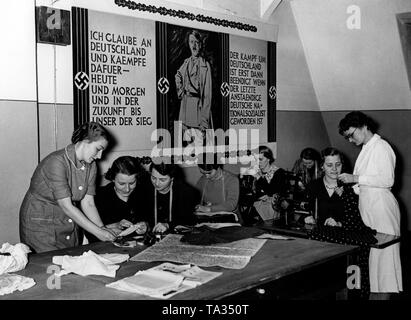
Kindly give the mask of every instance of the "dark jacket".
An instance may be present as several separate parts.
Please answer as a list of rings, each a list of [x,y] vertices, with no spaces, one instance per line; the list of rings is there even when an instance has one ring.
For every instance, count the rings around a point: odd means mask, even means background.
[[[130,196],[128,201],[126,202],[120,199],[117,195],[114,189],[114,183],[112,182],[98,189],[95,198],[95,203],[99,213],[101,219],[104,225],[115,223],[125,219],[135,224],[136,223],[143,220],[141,213],[137,209],[137,203],[135,198],[138,188],[136,188]],[[100,240],[93,235],[86,231],[85,230],[85,234],[90,243],[100,241]]]
[[[285,195],[287,188],[286,178],[284,169],[280,168],[275,171],[275,172],[269,184],[266,178],[262,176],[255,181],[255,191],[256,199],[264,195],[272,196],[275,194]]]
[[[200,194],[195,188],[180,180],[174,179],[172,190],[172,201],[171,222],[169,218],[169,208],[170,192],[166,194],[157,193],[157,223],[162,222],[169,223],[171,229],[172,228],[177,225],[193,225],[195,222],[194,208],[200,201]],[[136,195],[138,206],[138,212],[142,212],[144,215],[144,220],[149,223],[150,228],[154,228],[154,188],[152,184],[139,191]]]
[[[317,225],[323,225],[326,219],[331,218],[338,222],[342,222],[344,215],[344,203],[342,197],[335,192],[330,197],[324,184],[323,177],[315,180],[308,184],[306,192],[307,198],[311,209],[314,213],[315,205],[315,199],[318,199],[317,220]]]

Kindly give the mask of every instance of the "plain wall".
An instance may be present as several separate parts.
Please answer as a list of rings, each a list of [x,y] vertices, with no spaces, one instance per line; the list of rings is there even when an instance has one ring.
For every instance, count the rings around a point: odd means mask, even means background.
[[[31,175],[37,163],[38,155],[38,134],[37,117],[36,68],[34,16],[34,0],[20,0],[18,1],[1,1],[0,6],[0,37],[2,44],[0,52],[0,148],[1,152],[0,165],[0,245],[4,242],[15,243],[19,241],[18,228],[18,213],[20,205],[29,184]]]
[[[4,101],[0,100],[0,129],[1,127],[0,142],[1,155],[0,162],[0,238],[0,244],[4,242],[8,242],[13,244],[19,241],[18,226],[18,218],[20,205],[30,182],[30,178],[37,164],[37,147],[38,143],[37,138],[36,103],[27,101]]]
[[[411,11],[411,0],[358,0],[354,2],[350,0],[325,1],[321,0],[292,0],[291,4],[297,23],[299,33],[303,45],[320,110],[327,111],[358,109],[368,110],[411,109],[411,94],[407,77],[397,23],[396,14]],[[360,29],[347,29],[347,21],[351,15],[346,10],[352,5],[356,5],[360,14]]]
[[[319,107],[311,76],[293,12],[289,1],[282,1],[271,17],[271,21],[278,23],[279,27],[277,50],[277,91],[278,95],[277,106],[277,121],[276,125],[277,135],[277,157],[276,164],[285,169],[291,169],[296,159],[298,160],[301,150],[308,146],[320,150],[328,146],[330,143]]]

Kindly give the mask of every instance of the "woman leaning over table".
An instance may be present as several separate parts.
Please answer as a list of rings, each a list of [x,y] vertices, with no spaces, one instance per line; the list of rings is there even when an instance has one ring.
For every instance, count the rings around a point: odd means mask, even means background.
[[[356,161],[353,174],[343,173],[338,178],[345,183],[355,183],[354,189],[359,195],[359,209],[365,225],[382,233],[400,235],[400,213],[398,204],[390,189],[394,183],[394,173],[396,157],[390,145],[375,132],[377,124],[369,117],[360,111],[354,111],[346,115],[339,123],[339,133],[352,143],[358,146],[363,145]],[[384,249],[371,248],[369,260],[371,299],[390,299],[390,293],[397,293],[402,291],[402,277],[399,242]]]
[[[94,122],[90,122],[82,125],[72,133],[72,144],[50,154],[39,163],[32,176],[30,186],[26,194],[20,209],[20,221],[19,225],[21,241],[29,246],[36,252],[41,252],[71,247],[79,245],[78,225],[103,241],[112,241],[115,237],[112,231],[104,227],[94,202],[96,175],[97,169],[95,160],[100,159],[110,140],[110,136],[104,127]]]
[[[138,191],[138,187],[142,188],[147,187],[141,183],[141,178],[145,173],[143,169],[134,157],[128,156],[121,156],[115,160],[105,174],[105,178],[111,182],[97,189],[95,199],[95,203],[103,223],[118,235],[124,228],[130,227],[135,224],[137,227],[136,234],[144,234],[147,230],[147,226],[146,222],[142,221],[141,214],[138,214],[136,196]],[[88,232],[84,232],[90,243],[99,241],[96,237]]]

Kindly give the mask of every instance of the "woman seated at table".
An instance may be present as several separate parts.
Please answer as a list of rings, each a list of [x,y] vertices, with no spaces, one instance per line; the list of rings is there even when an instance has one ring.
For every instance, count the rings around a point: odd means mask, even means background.
[[[333,226],[341,227],[344,219],[344,200],[343,193],[351,192],[348,186],[343,186],[340,182],[339,184],[338,176],[341,172],[343,167],[343,158],[341,153],[336,148],[328,147],[321,152],[321,160],[320,167],[323,173],[322,177],[311,182],[307,187],[306,194],[310,209],[313,213],[317,215],[317,219],[312,216],[305,217],[304,222],[310,224]]]
[[[344,244],[351,244],[360,245],[361,249],[358,254],[358,259],[357,264],[360,268],[361,272],[361,283],[360,298],[368,298],[369,289],[368,258],[370,249],[369,245],[377,240],[372,236],[376,233],[364,224],[358,208],[358,197],[354,192],[351,185],[344,184],[340,184],[337,178],[344,166],[342,153],[334,148],[330,147],[325,149],[321,153],[321,162],[320,167],[323,172],[323,176],[311,182],[307,187],[307,196],[310,204],[309,206],[314,213],[317,209],[317,220],[313,216],[309,216],[304,219],[305,223],[312,224],[316,223],[319,228],[313,229],[309,237],[311,239]]]
[[[111,182],[98,189],[95,198],[95,203],[100,215],[101,219],[105,226],[109,228],[118,234],[125,228],[137,224],[136,234],[141,234],[145,233],[147,229],[146,223],[141,221],[142,220],[138,213],[135,194],[136,187],[139,183],[140,177],[142,174],[142,170],[134,157],[128,156],[123,156],[116,159],[106,173],[105,178]],[[85,232],[86,237],[90,243],[100,241],[90,233]]]
[[[149,226],[153,233],[164,233],[173,230],[176,225],[193,225],[195,222],[194,209],[199,200],[199,195],[196,189],[190,186],[180,179],[176,179],[176,172],[178,169],[175,164],[171,164],[159,163],[161,164],[152,163],[150,167],[151,179],[151,186],[140,192],[137,197],[140,209],[144,214]]]
[[[94,202],[96,174],[97,170],[95,160],[101,158],[103,152],[107,147],[111,139],[109,134],[104,127],[93,121],[82,125],[74,131],[71,139],[72,143],[63,149],[51,153],[40,162],[33,174],[29,189],[26,194],[20,209],[19,225],[21,242],[28,245],[37,253],[47,251],[76,246],[80,244],[78,225],[103,241],[114,241],[115,233],[104,226]]]
[[[281,207],[287,207],[288,203],[285,202],[284,198],[287,187],[286,182],[285,171],[274,164],[275,161],[273,153],[271,149],[265,146],[259,146],[259,168],[254,185],[255,191],[255,196],[256,200],[253,205],[254,209],[250,212],[253,214],[257,213],[262,220],[279,219]]]
[[[308,206],[313,215],[308,216],[300,220],[305,223],[320,226],[341,227],[345,230],[350,230],[366,232],[370,234],[375,234],[375,231],[367,227],[362,220],[358,207],[358,195],[355,194],[351,185],[347,184],[342,184],[337,178],[341,171],[344,165],[343,160],[343,156],[340,151],[332,147],[328,147],[321,152],[321,168],[323,172],[323,176],[311,182],[307,187],[306,194],[306,198],[309,204]],[[316,220],[313,216],[317,216]]]
[[[314,180],[320,177],[320,164],[319,166],[320,156],[318,151],[309,147],[302,150],[300,154],[300,158],[295,162],[292,171],[297,176],[298,180],[298,186],[301,191],[304,191],[309,183]]]
[[[200,201],[197,204],[195,212],[200,222],[235,222],[242,223],[242,219],[239,213],[238,207],[239,195],[240,191],[239,186],[239,181],[238,177],[222,168],[222,166],[215,153],[203,154],[203,155],[198,164],[199,171],[202,175],[196,185],[197,189],[200,191],[201,197]],[[219,214],[219,220],[217,221],[217,216],[212,219],[208,218],[214,213]]]

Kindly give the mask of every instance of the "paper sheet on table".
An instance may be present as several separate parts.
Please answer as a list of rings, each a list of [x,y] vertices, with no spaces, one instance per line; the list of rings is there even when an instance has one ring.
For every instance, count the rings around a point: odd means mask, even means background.
[[[151,297],[163,299],[167,299],[181,292],[191,289],[207,282],[221,275],[223,272],[214,272],[203,270],[197,266],[185,265],[178,265],[170,263],[164,263],[160,265],[144,271],[139,271],[134,275],[106,285],[108,287],[124,291],[151,296]]]
[[[131,258],[132,261],[143,261],[147,262],[160,261],[171,261],[186,264],[188,263],[204,267],[219,266],[231,269],[241,269],[245,267],[251,259],[265,243],[266,239],[245,239],[227,243],[222,243],[204,246],[186,244],[180,241],[182,235],[169,234],[162,240]]]
[[[155,270],[160,270],[166,272],[170,272],[175,274],[179,274],[184,276],[184,281],[188,286],[194,287],[208,282],[222,274],[222,272],[214,272],[201,269],[197,266],[193,266],[189,264],[183,265],[178,265],[167,262],[153,268]]]

